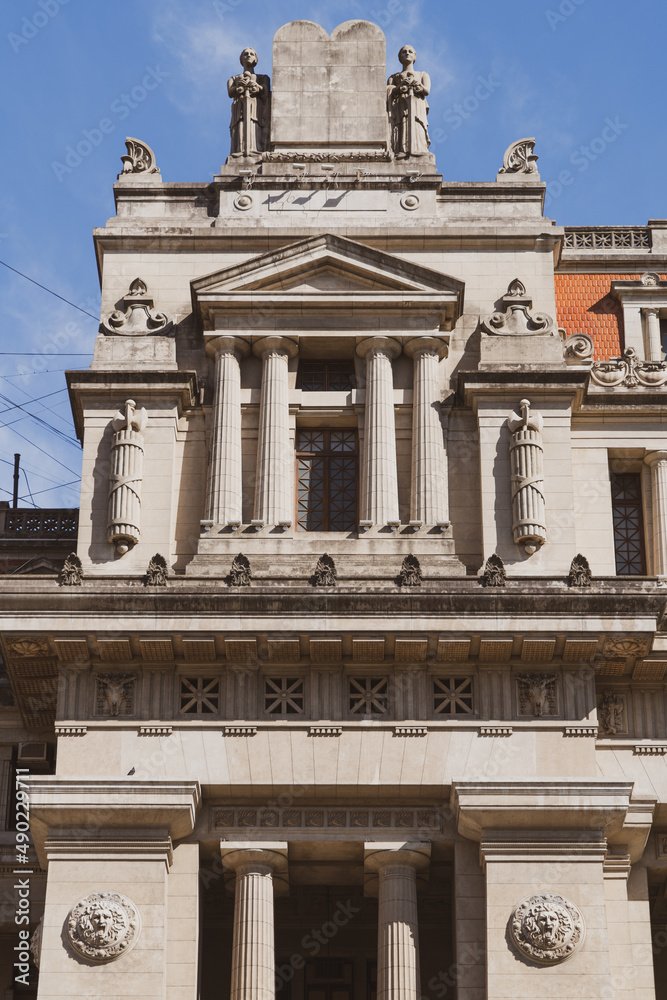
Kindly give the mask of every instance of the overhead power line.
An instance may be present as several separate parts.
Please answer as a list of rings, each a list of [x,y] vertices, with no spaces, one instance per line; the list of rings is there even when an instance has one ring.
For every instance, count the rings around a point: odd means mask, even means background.
[[[51,289],[13,267],[0,259],[0,263],[7,268],[40,288],[84,314],[99,322],[99,317],[90,313],[85,309],[79,306],[55,292]]]

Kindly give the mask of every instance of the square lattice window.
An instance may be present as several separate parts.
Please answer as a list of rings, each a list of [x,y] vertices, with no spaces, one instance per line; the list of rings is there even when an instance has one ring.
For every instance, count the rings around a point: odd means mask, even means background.
[[[266,677],[265,682],[264,694],[265,712],[272,715],[304,714],[304,678],[284,677]]]
[[[388,714],[388,677],[350,677],[349,682],[349,709],[351,714],[367,715],[374,714]]]
[[[433,677],[434,713],[444,715],[468,715],[473,713],[473,690],[471,677]]]
[[[220,679],[208,677],[182,677],[180,684],[180,713],[188,715],[207,715],[220,713]]]

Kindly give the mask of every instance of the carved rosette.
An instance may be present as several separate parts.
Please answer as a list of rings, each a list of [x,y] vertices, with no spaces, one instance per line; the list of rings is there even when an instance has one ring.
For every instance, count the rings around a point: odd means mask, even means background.
[[[111,468],[109,482],[108,528],[108,542],[115,545],[119,554],[123,556],[140,538],[141,490],[143,471],[144,439],[143,432],[148,420],[146,409],[137,409],[134,400],[127,400],[124,410],[117,412],[112,422],[114,432],[111,447]]]
[[[72,909],[67,919],[66,931],[68,940],[73,950],[82,957],[95,962],[108,962],[118,958],[132,948],[138,938],[140,931],[140,916],[134,904],[124,895],[114,892],[96,892],[89,895],[78,902]]]
[[[524,899],[515,909],[510,920],[509,929],[512,942],[521,955],[535,962],[551,965],[563,961],[572,955],[582,944],[585,936],[585,924],[582,914],[576,905],[562,896],[552,893],[540,893]]]
[[[510,451],[513,524],[514,540],[516,544],[523,544],[528,555],[532,555],[547,540],[544,488],[543,455],[543,441],[542,437],[543,419],[538,411],[531,412],[529,401],[525,399],[520,402],[519,413],[513,412],[508,419],[508,425],[511,435]]]

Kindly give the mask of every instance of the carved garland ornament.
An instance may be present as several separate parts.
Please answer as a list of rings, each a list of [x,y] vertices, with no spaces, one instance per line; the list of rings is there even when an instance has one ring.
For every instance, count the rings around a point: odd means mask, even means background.
[[[511,939],[516,948],[524,957],[543,964],[554,964],[567,958],[582,945],[585,934],[585,924],[581,912],[572,902],[561,896],[553,893],[541,893],[524,899],[516,908],[511,918],[509,927]]]
[[[591,368],[591,381],[596,385],[615,388],[621,386],[632,388],[639,386],[651,388],[664,386],[667,382],[667,364],[663,361],[642,361],[634,348],[627,347],[621,358],[615,358],[608,361],[594,361]]]
[[[131,949],[138,938],[140,930],[140,917],[135,905],[123,894],[112,892],[93,893],[79,901],[72,909],[67,920],[67,936],[72,949],[79,955],[92,961],[107,962],[115,959]]]

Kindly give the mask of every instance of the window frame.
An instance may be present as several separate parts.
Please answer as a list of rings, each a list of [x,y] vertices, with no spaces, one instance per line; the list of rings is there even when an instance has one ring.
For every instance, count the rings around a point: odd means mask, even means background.
[[[294,443],[294,518],[295,532],[300,533],[320,534],[330,532],[340,535],[356,533],[358,524],[360,496],[360,454],[358,428],[348,426],[332,426],[302,425],[296,427]],[[324,478],[322,528],[309,529],[300,525],[300,458],[317,458],[319,455],[325,460],[325,474]],[[354,464],[354,513],[349,527],[338,529],[330,527],[331,514],[330,509],[331,500],[330,485],[331,481],[330,470],[330,461],[339,457],[353,458]],[[330,447],[319,452],[299,450],[299,435],[307,433],[322,433],[329,442],[332,433],[349,432],[354,436],[354,451],[333,452]]]

